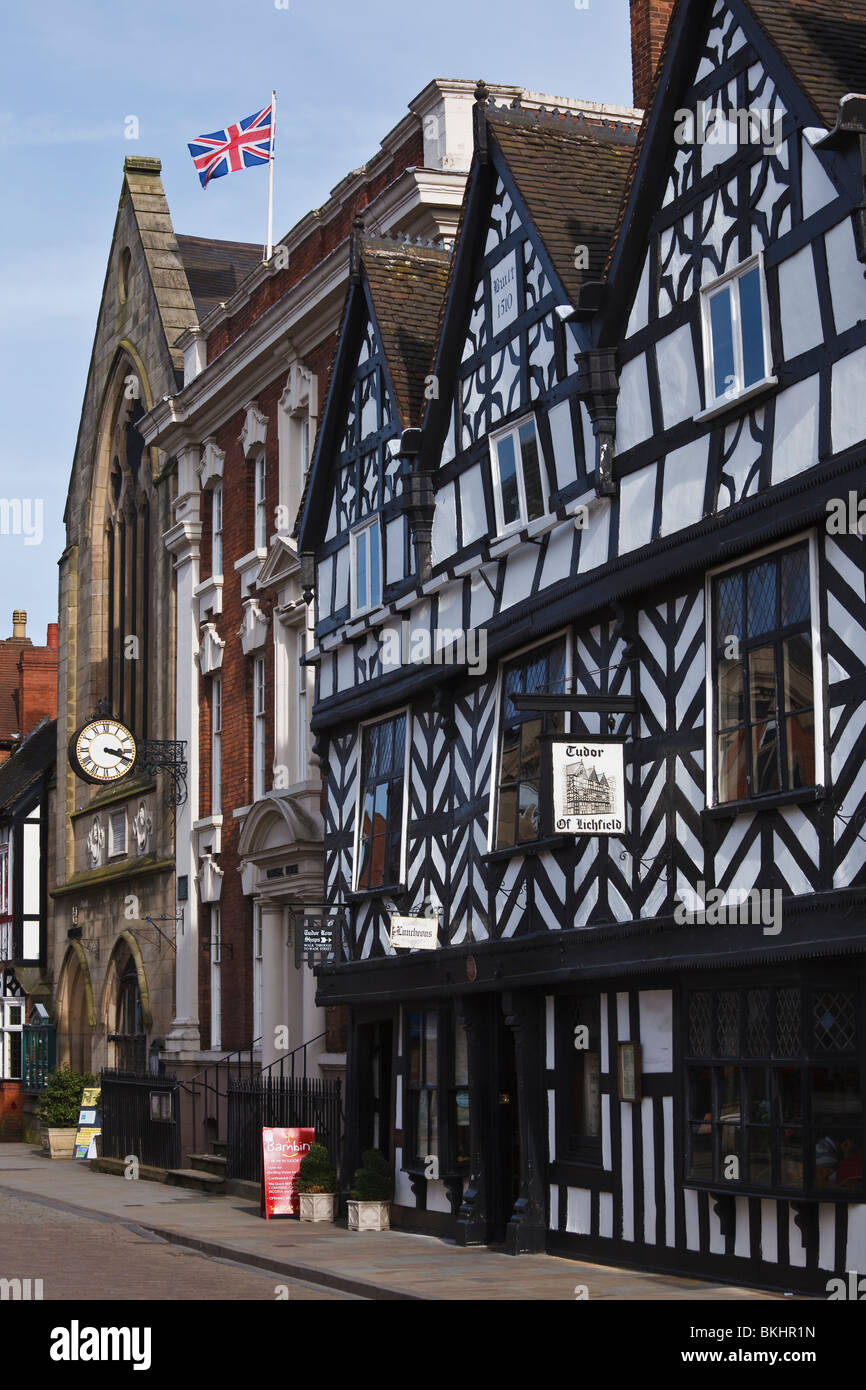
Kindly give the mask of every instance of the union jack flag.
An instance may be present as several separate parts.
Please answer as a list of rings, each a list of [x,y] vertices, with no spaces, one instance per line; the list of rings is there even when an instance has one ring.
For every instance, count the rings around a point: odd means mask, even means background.
[[[272,103],[266,108],[224,129],[199,137],[188,146],[203,188],[207,186],[210,180],[255,165],[267,165],[270,156],[272,132]]]

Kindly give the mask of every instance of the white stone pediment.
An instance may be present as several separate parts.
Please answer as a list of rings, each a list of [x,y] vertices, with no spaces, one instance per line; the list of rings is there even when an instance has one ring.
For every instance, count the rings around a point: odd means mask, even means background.
[[[300,571],[300,563],[295,542],[286,536],[279,535],[274,538],[267,557],[260,571],[256,581],[258,589],[263,589],[284,581]]]
[[[224,467],[225,453],[218,447],[215,438],[211,437],[204,441],[199,468],[199,472],[202,488],[206,490],[211,488],[222,479]]]
[[[268,619],[262,611],[257,599],[244,600],[244,614],[241,627],[237,635],[241,638],[241,643],[244,654],[247,655],[263,646],[266,639],[268,626]]]
[[[203,676],[221,668],[225,641],[220,638],[213,623],[206,623],[202,629],[199,652],[199,666]]]
[[[245,422],[239,439],[243,449],[245,457],[249,457],[251,452],[265,443],[268,419],[259,408],[256,401],[252,401],[245,408]]]
[[[198,875],[201,900],[206,903],[218,902],[220,898],[224,871],[218,867],[210,855],[206,855],[202,859]]]

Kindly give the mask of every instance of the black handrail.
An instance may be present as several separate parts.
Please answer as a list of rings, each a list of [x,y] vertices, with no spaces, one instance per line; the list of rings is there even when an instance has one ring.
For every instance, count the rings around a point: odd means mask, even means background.
[[[261,1074],[270,1076],[273,1068],[279,1066],[279,1077],[285,1076],[284,1065],[291,1059],[291,1079],[295,1079],[295,1057],[298,1052],[303,1052],[303,1077],[307,1078],[307,1048],[327,1035],[325,1031],[302,1044],[266,1066],[261,1068]]]

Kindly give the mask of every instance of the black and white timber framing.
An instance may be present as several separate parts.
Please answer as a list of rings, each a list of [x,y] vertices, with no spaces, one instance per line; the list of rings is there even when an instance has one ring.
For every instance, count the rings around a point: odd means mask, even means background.
[[[827,528],[828,502],[866,493],[866,282],[859,230],[864,184],[859,131],[833,125],[761,22],[759,0],[677,5],[655,100],[643,128],[498,110],[479,95],[476,146],[421,418],[403,418],[393,396],[389,358],[363,274],[352,286],[299,534],[316,606],[316,728],[326,785],[327,901],[347,906],[350,926],[339,960],[318,969],[318,1003],[352,1006],[345,1174],[374,1139],[396,1163],[395,1222],[475,1240],[791,1289],[823,1290],[831,1274],[866,1268],[866,1191],[861,1170],[822,1188],[819,1129],[834,1128],[808,1092],[813,1083],[866,1066],[866,546],[857,531]],[[714,575],[802,549],[814,673],[814,776],[777,792],[718,801],[714,762]],[[637,713],[570,712],[565,728],[579,739],[611,733],[625,738],[628,826],[624,838],[554,836],[542,798],[535,840],[496,847],[504,668],[533,648],[564,663],[558,689],[579,696],[636,698]],[[756,388],[710,408],[701,289],[756,256],[764,279],[768,370]],[[364,726],[405,714],[406,748],[399,876],[376,891],[356,886]],[[531,418],[543,459],[544,514],[503,535],[497,520],[490,433]],[[675,919],[683,895],[718,889],[730,894],[781,892],[781,928]],[[410,1075],[409,1017],[437,1053],[440,1154],[413,1156],[419,1074]],[[360,518],[381,513],[382,598],[375,610],[352,617],[349,534]],[[673,138],[683,108],[710,122],[716,108],[767,112],[779,139],[723,144]],[[407,660],[397,638],[409,630],[485,632],[486,668]],[[565,1091],[574,1086],[575,1029],[585,1023],[592,1043],[601,1127],[569,1138]],[[389,948],[389,915],[423,908],[439,910],[439,949],[406,953]],[[418,565],[424,533],[401,497],[412,471],[431,481],[433,514],[429,567]],[[616,1057],[621,1042],[641,1043],[641,1098],[620,1101]],[[732,1180],[696,1157],[708,1128],[743,1158]],[[453,1096],[468,1096],[471,1156],[460,1154]],[[555,208],[602,206],[614,189],[613,213],[579,213],[558,233]],[[834,1134],[863,1144],[865,1117],[847,1109]],[[712,1092],[736,1071],[744,1089],[732,1111]],[[773,1114],[783,1073],[803,1098]],[[467,1082],[458,1077],[458,1030],[468,1038]],[[611,485],[598,465],[615,435]],[[762,1067],[767,1097],[749,1090]]]

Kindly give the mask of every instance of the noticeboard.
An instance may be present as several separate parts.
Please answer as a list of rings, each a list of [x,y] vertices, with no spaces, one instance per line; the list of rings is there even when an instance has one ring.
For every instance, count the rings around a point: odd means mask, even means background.
[[[96,1139],[101,1133],[100,1087],[88,1087],[83,1090],[73,1153],[75,1159],[88,1159],[98,1157]]]
[[[271,1216],[297,1215],[299,1211],[299,1199],[297,1189],[298,1172],[302,1158],[308,1153],[315,1138],[315,1130],[311,1128],[262,1128],[261,1214],[268,1220]]]

